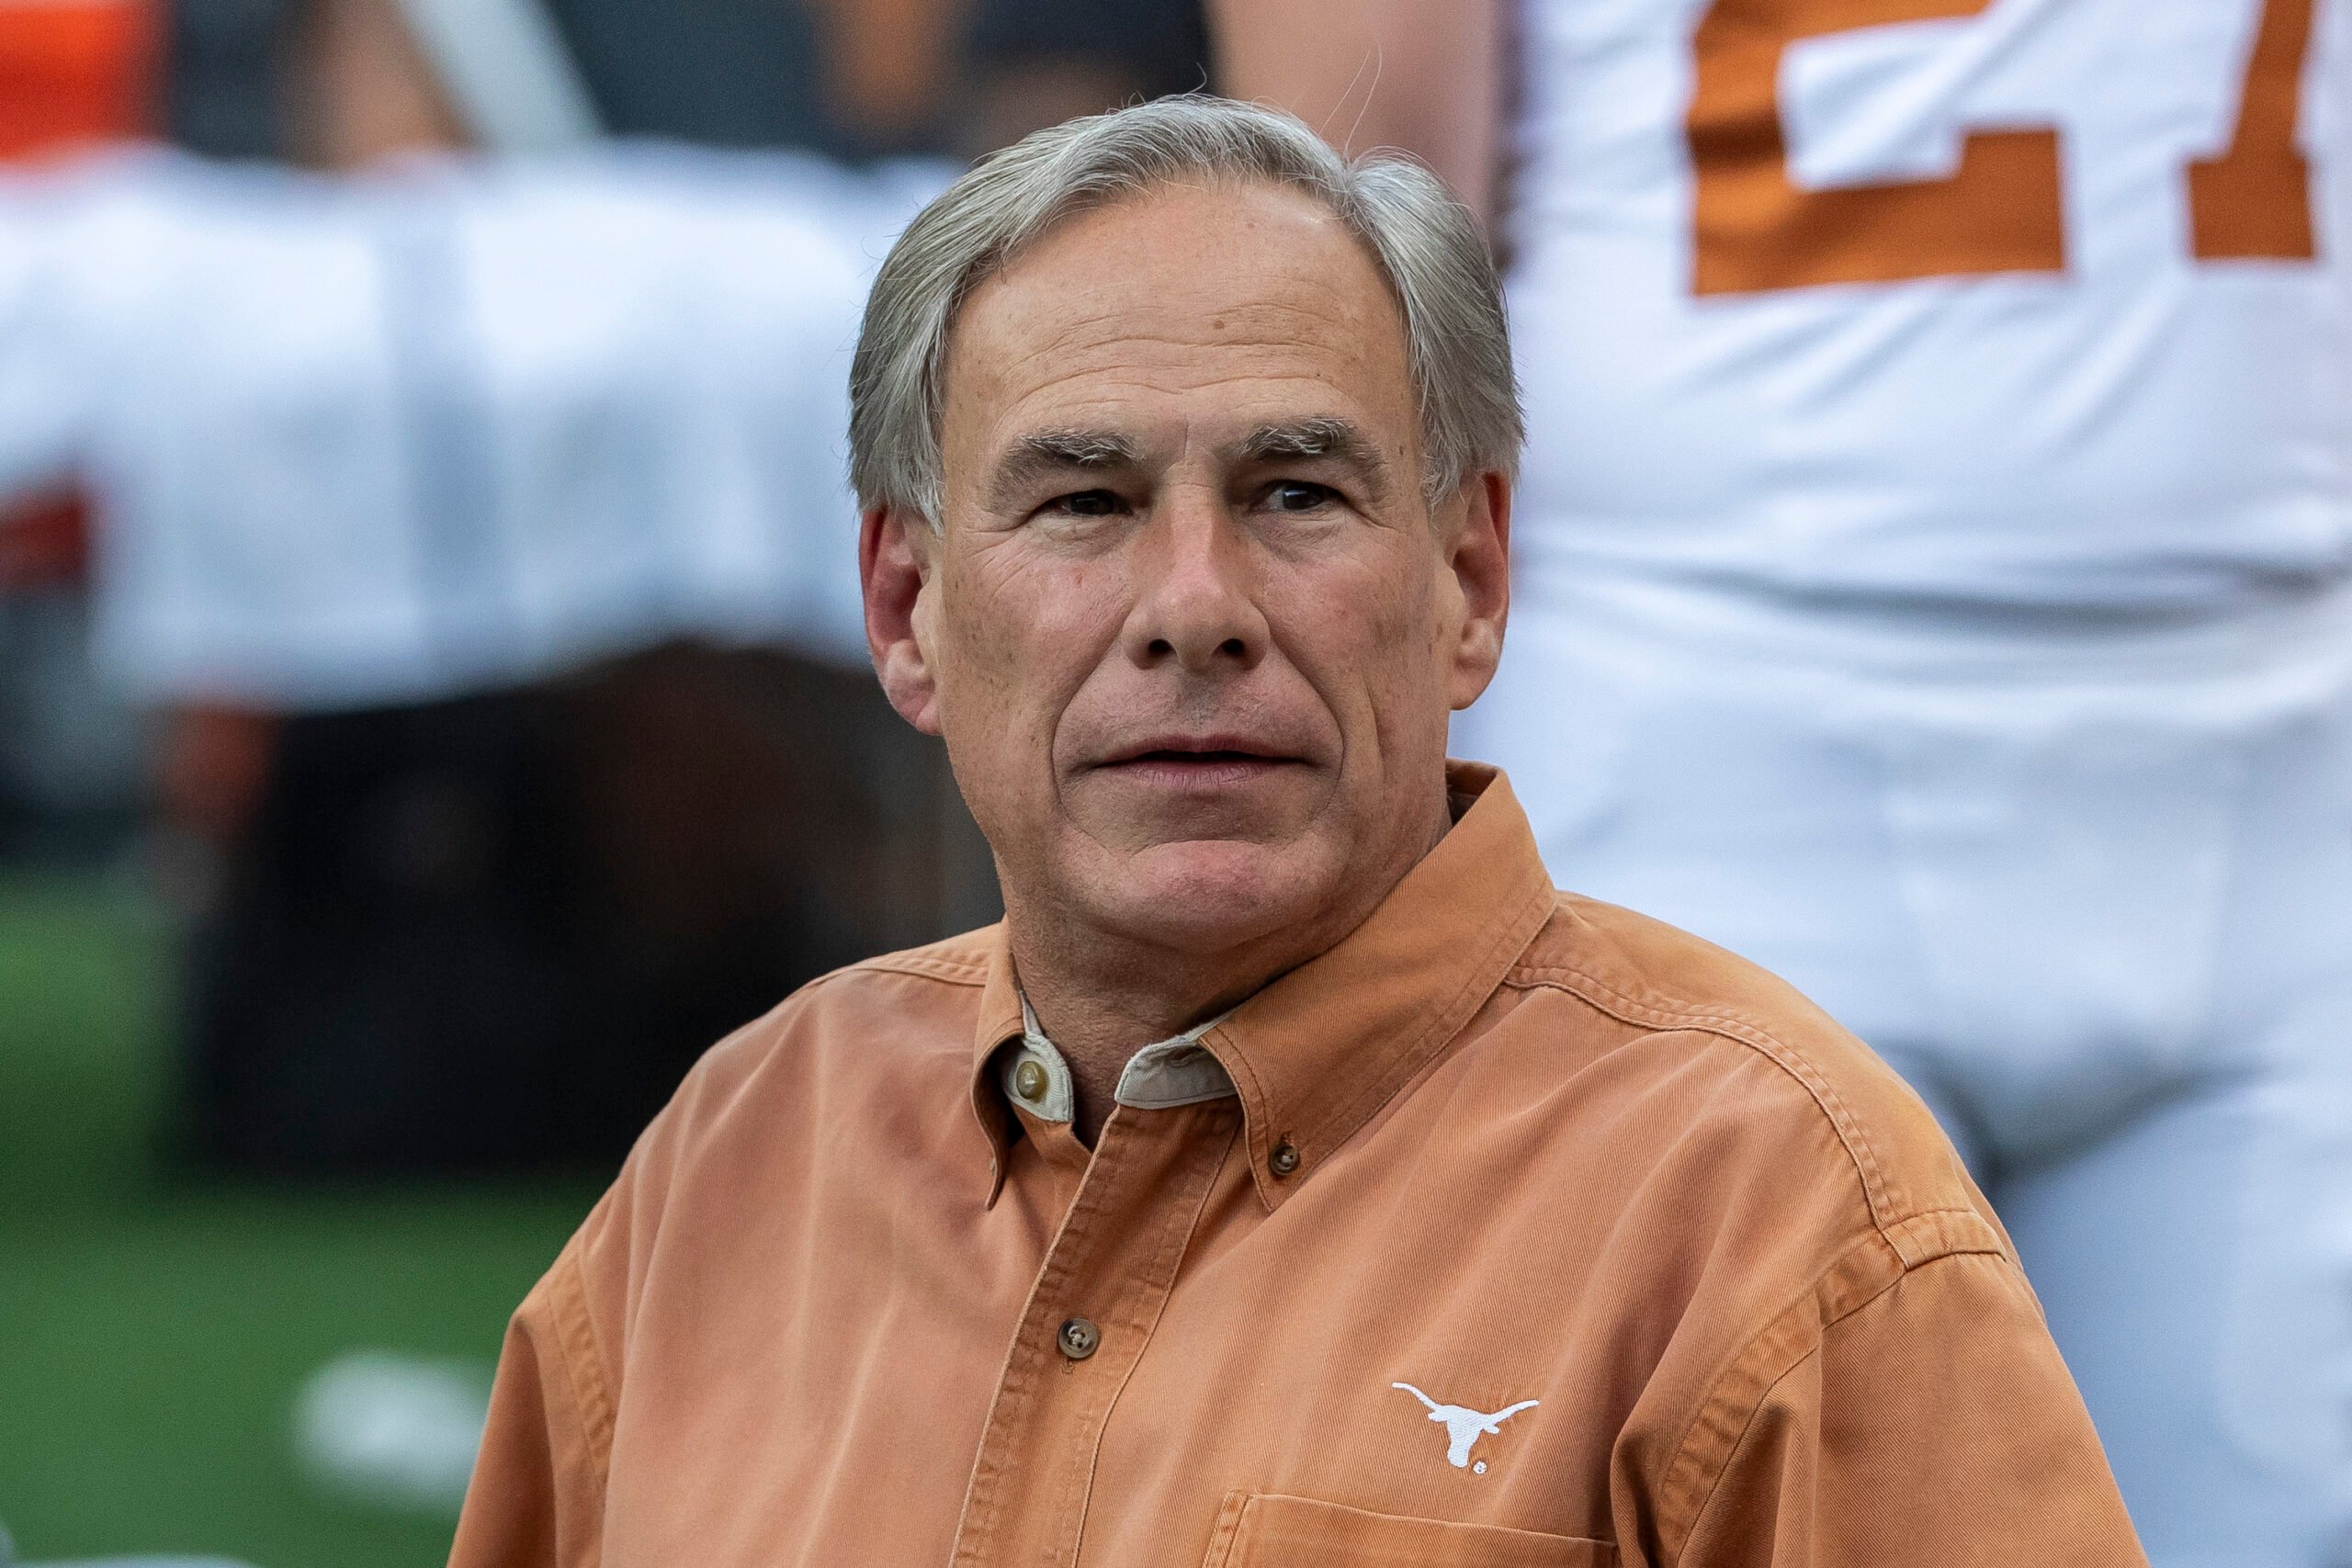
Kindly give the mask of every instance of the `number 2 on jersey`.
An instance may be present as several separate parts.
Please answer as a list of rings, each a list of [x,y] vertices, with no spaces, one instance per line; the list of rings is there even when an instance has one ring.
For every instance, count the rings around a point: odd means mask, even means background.
[[[1693,34],[1695,75],[1686,130],[1694,167],[1694,292],[1705,295],[1998,273],[2064,271],[2066,255],[2058,128],[1977,130],[1964,136],[1958,170],[1947,178],[1808,191],[1793,183],[1777,86],[1784,51],[1804,39],[1904,22],[1960,19],[1981,15],[1993,0],[1714,0]],[[2308,166],[2293,141],[2316,0],[2265,0],[2228,148],[2186,169],[2192,253],[2200,259],[2310,259],[2315,256]]]
[[[2312,34],[2316,0],[2267,0],[2242,90],[2239,114],[2230,146],[2217,158],[2191,163],[2188,172],[2194,255],[2201,259],[2315,259],[2309,164],[2295,143],[2303,67]]]

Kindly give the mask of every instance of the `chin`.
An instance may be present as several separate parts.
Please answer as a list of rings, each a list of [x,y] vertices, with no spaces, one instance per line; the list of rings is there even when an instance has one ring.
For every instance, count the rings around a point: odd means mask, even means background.
[[[1137,853],[1116,886],[1102,889],[1099,904],[1116,924],[1136,938],[1188,951],[1210,951],[1256,940],[1285,927],[1307,924],[1329,905],[1330,864],[1316,846],[1213,840],[1159,845]]]

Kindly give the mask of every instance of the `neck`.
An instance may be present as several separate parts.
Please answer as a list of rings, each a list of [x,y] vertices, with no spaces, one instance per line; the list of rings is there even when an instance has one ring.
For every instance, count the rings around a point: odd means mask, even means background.
[[[1366,919],[1452,825],[1442,808],[1426,840],[1408,841],[1393,863],[1324,909],[1216,948],[1173,947],[1131,931],[1104,930],[1057,898],[1023,896],[1005,878],[1008,932],[1021,987],[1041,1027],[1069,1064],[1075,1091],[1075,1131],[1089,1145],[1111,1112],[1119,1078],[1135,1053],[1229,1010],[1270,983],[1334,946]]]
[[[1040,941],[1024,940],[1039,925],[1008,910],[1012,944],[1023,994],[1045,1032],[1069,1064],[1075,1089],[1075,1131],[1090,1145],[1113,1108],[1117,1083],[1129,1060],[1142,1048],[1177,1034],[1233,1007],[1312,954],[1256,953],[1246,950],[1210,956],[1178,954],[1126,944],[1120,954],[1107,951],[1099,935],[1072,937],[1048,925]]]

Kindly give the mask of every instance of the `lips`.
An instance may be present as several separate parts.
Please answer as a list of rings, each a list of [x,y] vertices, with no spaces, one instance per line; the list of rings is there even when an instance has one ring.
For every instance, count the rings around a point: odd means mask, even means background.
[[[1093,769],[1100,776],[1176,795],[1215,796],[1264,784],[1307,765],[1306,759],[1270,742],[1241,735],[1160,735],[1121,746]]]
[[[1272,744],[1245,737],[1225,734],[1199,736],[1168,735],[1151,737],[1124,746],[1096,765],[1115,768],[1144,764],[1182,766],[1273,764],[1304,762],[1305,759]]]

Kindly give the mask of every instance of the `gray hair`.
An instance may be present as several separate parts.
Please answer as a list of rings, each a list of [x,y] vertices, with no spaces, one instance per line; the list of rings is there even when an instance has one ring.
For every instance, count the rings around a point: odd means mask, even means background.
[[[1476,221],[1430,171],[1398,155],[1342,158],[1295,117],[1203,94],[1167,97],[1042,130],[979,163],[923,209],[892,246],[870,293],[851,374],[851,478],[862,505],[910,508],[936,525],[942,519],[941,410],[949,332],[956,310],[983,279],[1065,219],[1185,177],[1253,180],[1298,188],[1325,203],[1362,242],[1386,280],[1399,310],[1421,420],[1426,492],[1433,503],[1479,471],[1516,474],[1523,428],[1498,277]]]

